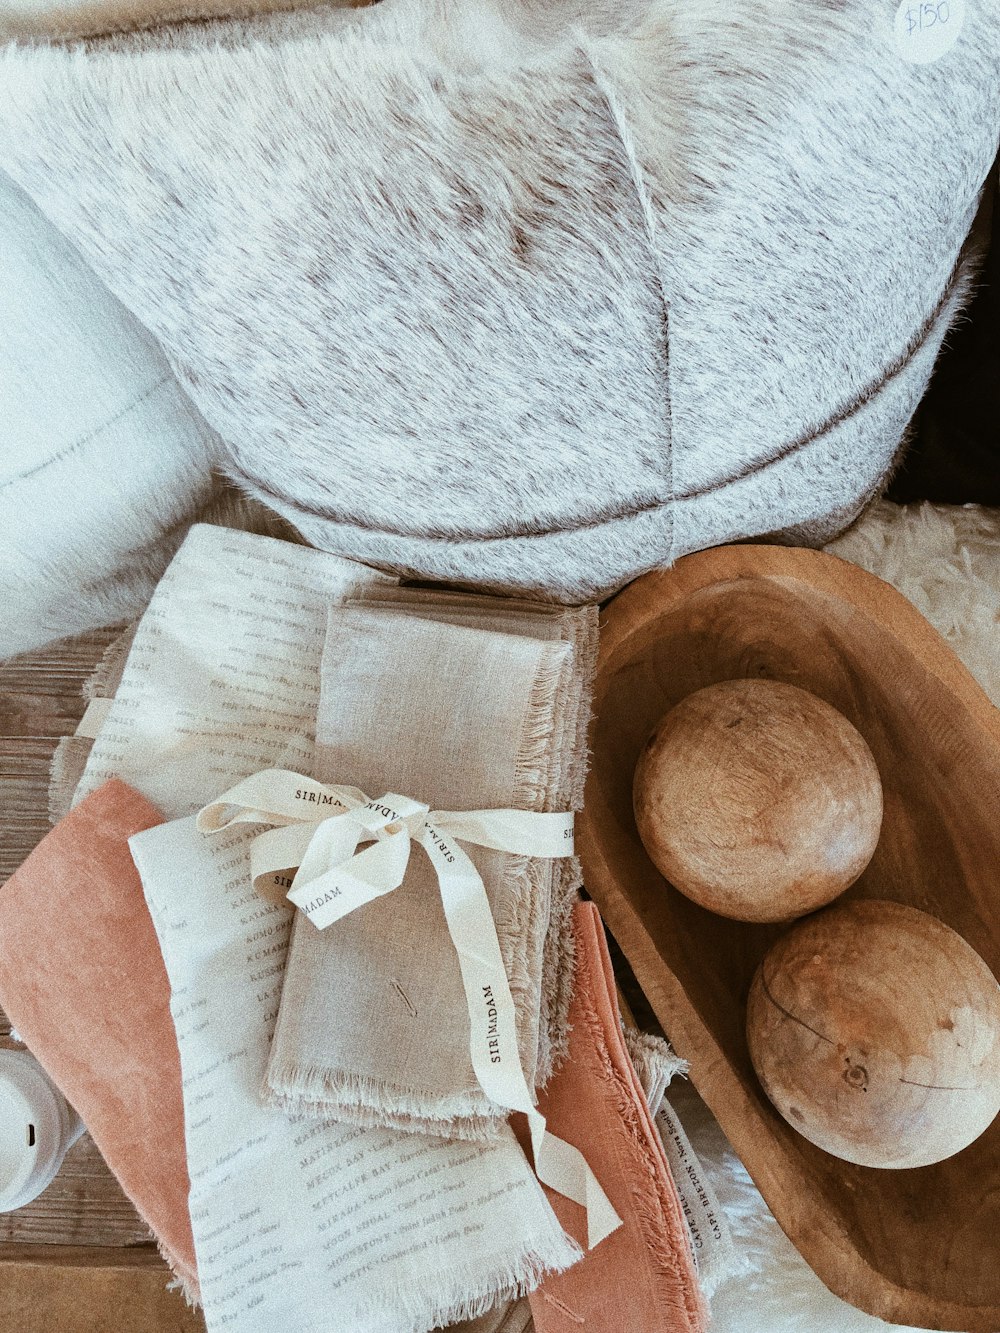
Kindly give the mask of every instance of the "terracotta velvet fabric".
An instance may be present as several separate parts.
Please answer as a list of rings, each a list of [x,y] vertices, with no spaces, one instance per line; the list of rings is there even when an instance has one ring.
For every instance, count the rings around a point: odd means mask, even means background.
[[[549,1277],[529,1297],[536,1333],[697,1333],[707,1325],[707,1309],[697,1281],[687,1227],[661,1142],[624,1043],[612,969],[600,916],[592,903],[579,903],[574,912],[577,964],[568,1059],[553,1078],[539,1103],[551,1131],[582,1149],[624,1224],[567,1271]],[[546,1189],[549,1200],[564,1228],[585,1247],[586,1233],[584,1210],[572,1202]]]
[[[0,1004],[26,1043],[80,1115],[105,1160],[156,1237],[164,1256],[191,1296],[196,1290],[196,1264],[190,1218],[180,1063],[170,1004],[170,989],[156,935],[126,839],[164,821],[156,808],[124,783],[112,779],[59,822],[0,891]]]

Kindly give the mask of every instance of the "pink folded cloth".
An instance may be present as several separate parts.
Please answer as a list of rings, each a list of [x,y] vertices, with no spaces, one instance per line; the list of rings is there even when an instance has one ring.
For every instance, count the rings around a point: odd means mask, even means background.
[[[582,1149],[624,1224],[572,1267],[548,1278],[529,1297],[536,1333],[674,1333],[694,1333],[707,1325],[707,1308],[697,1280],[688,1229],[659,1136],[625,1045],[612,970],[600,916],[592,903],[579,903],[573,914],[577,961],[568,1057],[539,1100],[551,1131]],[[565,1198],[545,1190],[561,1224],[585,1248],[585,1210]]]
[[[197,1271],[190,1217],[179,1052],[170,1007],[170,989],[156,935],[127,842],[130,836],[164,821],[155,807],[124,783],[112,779],[59,822],[0,891],[0,1003],[24,1041],[80,1115],[107,1164],[154,1235],[162,1253],[192,1301],[197,1296]]]

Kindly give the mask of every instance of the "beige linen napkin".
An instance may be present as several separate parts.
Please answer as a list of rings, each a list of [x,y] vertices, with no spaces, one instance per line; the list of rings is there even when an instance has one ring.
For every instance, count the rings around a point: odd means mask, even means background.
[[[557,705],[557,734],[549,753],[546,785],[552,795],[543,808],[582,811],[588,756],[588,733],[598,645],[598,610],[596,606],[566,607],[518,599],[373,583],[357,599],[368,605],[389,606],[421,617],[495,631],[569,643],[573,650],[571,669],[563,673]],[[541,925],[545,935],[532,946],[540,958],[539,1032],[536,1083],[544,1087],[557,1063],[566,1056],[568,1012],[572,996],[574,940],[571,915],[583,877],[579,860],[575,857],[552,861],[532,859],[528,867],[535,907],[530,925]]]
[[[446,809],[506,807],[530,810],[556,809],[570,793],[565,760],[578,735],[580,707],[572,703],[583,691],[571,648],[552,619],[545,638],[470,627],[474,599],[456,599],[448,607],[462,625],[426,618],[429,601],[418,615],[390,607],[336,607],[330,612],[317,731],[317,778],[361,787],[373,798],[391,790]],[[483,1094],[471,1067],[467,1003],[434,872],[420,849],[414,849],[404,886],[320,932],[301,916],[296,922],[267,1078],[270,1097],[289,1111],[470,1138],[492,1137],[508,1114]],[[552,915],[552,869],[539,872],[526,857],[467,847],[486,885],[518,1014],[518,1044],[528,1082],[535,1078],[546,930]]]

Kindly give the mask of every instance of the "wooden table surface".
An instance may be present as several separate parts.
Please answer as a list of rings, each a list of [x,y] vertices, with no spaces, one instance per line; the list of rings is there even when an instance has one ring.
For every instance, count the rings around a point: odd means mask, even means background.
[[[178,1293],[165,1291],[168,1274],[147,1230],[104,1163],[86,1133],[70,1151],[56,1179],[36,1201],[0,1218],[0,1328],[26,1333],[112,1333],[195,1333],[205,1327],[199,1314],[189,1310]],[[82,689],[108,644],[121,632],[112,627],[0,664],[0,882],[9,877],[48,830],[49,762],[60,738],[72,734],[85,708]],[[6,1019],[0,1011],[0,1045],[13,1045]]]

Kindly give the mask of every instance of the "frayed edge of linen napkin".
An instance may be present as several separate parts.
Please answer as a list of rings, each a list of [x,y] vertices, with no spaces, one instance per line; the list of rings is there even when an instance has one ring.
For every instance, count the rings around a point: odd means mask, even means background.
[[[268,1066],[266,1082],[261,1093],[263,1101],[293,1117],[312,1119],[330,1118],[367,1128],[386,1128],[413,1134],[429,1134],[475,1142],[489,1142],[497,1139],[506,1123],[507,1111],[501,1108],[493,1115],[480,1115],[470,1108],[470,1093],[458,1093],[450,1098],[436,1097],[433,1108],[428,1107],[425,1093],[382,1080],[314,1066],[273,1062]]]
[[[192,1309],[200,1309],[202,1305],[200,1287],[196,1276],[181,1268],[173,1257],[162,1245],[152,1232],[149,1233],[156,1244],[157,1250],[161,1257],[170,1269],[173,1276],[167,1284],[167,1290],[180,1292],[184,1299],[187,1306]]]
[[[625,1044],[650,1111],[654,1116],[674,1076],[687,1076],[688,1062],[677,1056],[665,1039],[625,1025],[624,1031]]]
[[[526,1241],[524,1250],[494,1279],[489,1289],[476,1289],[482,1274],[482,1260],[445,1271],[437,1269],[414,1277],[405,1291],[393,1291],[391,1304],[386,1305],[386,1318],[392,1320],[393,1333],[425,1333],[429,1326],[447,1325],[482,1318],[504,1301],[518,1300],[537,1288],[547,1276],[566,1271],[583,1257],[581,1249],[553,1220],[551,1234]],[[380,1317],[379,1309],[365,1311],[368,1316]],[[434,1303],[429,1316],[427,1302],[429,1294]]]
[[[58,741],[50,761],[49,772],[48,811],[49,822],[54,826],[71,811],[75,791],[82,777],[93,742],[91,738],[74,734],[63,737]],[[137,622],[124,629],[104,650],[95,668],[83,685],[82,696],[89,703],[96,699],[113,698],[120,684],[137,626]]]
[[[569,1053],[569,1012],[573,997],[576,953],[573,914],[583,880],[582,868],[578,856],[557,864],[553,886],[549,923],[543,946],[540,1024],[536,1086],[543,1088]],[[590,762],[589,735],[594,680],[596,675],[599,639],[597,607],[585,606],[568,613],[563,637],[573,646],[574,668],[578,682],[576,716],[564,750],[569,757],[562,808],[582,811],[585,784]]]

